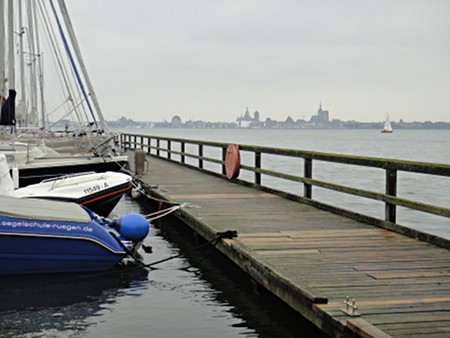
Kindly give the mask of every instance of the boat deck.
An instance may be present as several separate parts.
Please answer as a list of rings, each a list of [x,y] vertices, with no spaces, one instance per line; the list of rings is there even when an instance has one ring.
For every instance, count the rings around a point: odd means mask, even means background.
[[[176,216],[205,238],[210,239],[219,231],[237,230],[239,234],[236,240],[223,240],[217,248],[238,265],[252,278],[331,336],[398,337],[426,336],[431,337],[450,337],[450,251],[436,246],[324,211],[274,195],[250,188],[167,161],[148,156],[149,170],[141,179],[150,186],[159,185],[158,189],[153,188],[149,190],[151,194],[171,202],[188,203],[192,206],[179,209]]]
[[[43,180],[69,174],[94,171],[97,172],[114,171],[118,171],[127,166],[128,160],[127,156],[118,156],[114,158],[109,158],[105,159],[101,157],[83,156],[58,156],[60,157],[48,158],[41,158],[35,159],[25,164],[18,164],[19,178],[19,186],[22,187],[32,184],[40,183]]]

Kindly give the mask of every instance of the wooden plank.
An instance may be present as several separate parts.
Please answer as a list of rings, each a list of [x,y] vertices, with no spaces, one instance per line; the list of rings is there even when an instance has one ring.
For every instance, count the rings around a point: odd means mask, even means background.
[[[431,298],[426,298],[412,299],[408,298],[404,299],[385,299],[365,301],[363,300],[357,302],[359,307],[372,307],[376,306],[399,305],[408,305],[427,304],[446,303],[450,303],[450,297],[429,297]],[[343,307],[343,302],[328,302],[330,303],[317,305],[321,309],[325,311],[329,311],[335,309],[339,309]]]
[[[434,326],[425,328],[416,328],[412,331],[411,329],[405,329],[405,328],[394,330],[389,330],[392,336],[397,338],[398,337],[403,337],[407,338],[416,337],[421,338],[419,337],[436,338],[448,338],[450,335],[450,330],[448,325],[445,327],[438,327]]]
[[[281,198],[275,195],[271,195],[266,193],[262,194],[253,194],[249,193],[241,194],[220,194],[216,193],[214,194],[178,194],[168,195],[172,198],[176,200],[185,199],[191,200],[192,199],[234,199],[232,200],[241,199],[259,199],[263,198],[268,199]]]
[[[329,300],[333,302],[337,300],[342,301],[344,297],[350,295],[358,300],[367,302],[388,299],[392,301],[392,303],[383,303],[383,306],[388,305],[393,305],[400,300],[408,300],[414,297],[420,297],[426,292],[432,293],[436,296],[441,295],[444,297],[450,293],[450,285],[443,287],[437,284],[431,285],[424,284],[420,285],[409,285],[403,286],[404,293],[400,295],[398,293],[398,289],[392,286],[388,286],[382,287],[375,283],[369,284],[367,284],[362,286],[350,285],[344,288],[317,288],[316,286],[312,287],[319,292],[328,296]],[[445,303],[446,308],[450,306],[450,304]],[[413,303],[422,305],[425,303]],[[441,304],[436,302],[432,304]],[[360,281],[358,284],[362,284]]]
[[[352,319],[348,319],[346,324],[347,328],[359,336],[365,338],[388,338],[392,336],[390,336],[362,318],[356,318]]]
[[[216,247],[241,267],[250,276],[331,336],[344,336],[350,329],[354,334],[368,337],[403,336],[411,335],[416,331],[430,337],[438,337],[447,333],[450,325],[450,304],[449,251],[387,230],[360,223],[307,205],[291,201],[193,170],[152,158],[149,174],[144,176],[147,183],[164,187],[165,191],[151,191],[155,196],[173,201],[193,201],[198,208],[182,208],[175,215],[207,239],[213,237],[218,231],[237,230],[240,236],[235,240],[223,240]],[[342,312],[344,296],[355,297],[363,318],[351,318]],[[313,304],[329,300],[329,304]]]
[[[406,313],[388,314],[372,316],[370,318],[371,323],[376,326],[381,325],[393,323],[402,323],[406,326],[412,323],[420,321],[420,322],[427,323],[431,326],[438,322],[449,322],[449,316],[448,311],[430,312],[425,311],[421,313]]]
[[[338,290],[342,288],[354,287],[363,287],[369,285],[377,285],[382,290],[383,286],[388,287],[392,287],[393,289],[397,289],[400,287],[407,287],[411,285],[425,285],[427,288],[432,287],[435,285],[448,285],[450,281],[442,281],[442,279],[421,278],[421,279],[395,280],[385,280],[382,285],[376,280],[372,279],[368,279],[363,282],[358,282],[358,283],[346,281],[347,282],[340,283],[337,281],[327,281],[317,282],[314,284],[314,288],[327,290],[328,289],[334,289]]]
[[[302,254],[300,255],[309,254],[316,254],[321,253],[317,250],[311,249],[303,250],[294,249],[290,250],[260,250],[254,251],[257,253],[263,255],[294,255]]]
[[[281,237],[286,238],[286,235],[280,232],[260,233],[256,233],[253,232],[249,233],[240,233],[239,235],[239,239],[252,238],[266,238]]]
[[[376,236],[384,238],[399,238],[394,232],[382,229],[370,228],[362,228],[360,229],[337,229],[329,230],[325,232],[321,230],[308,230],[286,231],[281,231],[281,233],[293,238],[320,238],[353,237],[365,237]],[[404,240],[408,240],[407,238],[401,239]],[[416,241],[414,240],[408,239],[412,241]]]
[[[435,322],[430,325],[430,323],[418,322],[414,323],[410,323],[407,327],[402,323],[384,324],[380,325],[383,329],[390,332],[394,337],[403,336],[409,337],[413,335],[413,334],[419,337],[428,337],[432,336],[435,337],[444,334],[444,333],[448,335],[443,337],[450,337],[450,321],[445,321],[441,322]]]
[[[446,278],[450,277],[450,272],[441,270],[439,271],[416,271],[410,272],[406,271],[390,272],[373,272],[368,274],[369,276],[374,278],[378,280],[388,279],[407,278],[424,278],[433,277]]]

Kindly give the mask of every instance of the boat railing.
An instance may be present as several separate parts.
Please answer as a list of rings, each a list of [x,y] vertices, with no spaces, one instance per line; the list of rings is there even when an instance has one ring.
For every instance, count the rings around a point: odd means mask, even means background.
[[[240,144],[241,172],[235,182],[280,195],[286,198],[304,203],[367,223],[394,230],[401,233],[441,245],[439,236],[423,233],[401,225],[398,219],[399,209],[404,215],[400,220],[402,224],[417,218],[417,214],[435,217],[440,221],[448,222],[450,215],[450,209],[446,207],[443,196],[448,195],[445,186],[450,187],[450,165],[413,161],[348,155]],[[121,133],[120,138],[121,145],[127,149],[142,149],[149,155],[172,161],[211,174],[226,178],[226,156],[228,143],[135,134]],[[374,202],[378,207],[372,208],[365,201]],[[425,194],[425,190],[431,191],[431,198]],[[429,223],[426,217],[424,223]]]

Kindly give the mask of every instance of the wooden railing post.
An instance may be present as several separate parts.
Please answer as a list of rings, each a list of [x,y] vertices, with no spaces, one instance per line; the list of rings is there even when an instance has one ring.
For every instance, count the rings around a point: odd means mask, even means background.
[[[144,149],[144,138],[142,135],[140,138],[140,148],[143,149]]]
[[[224,147],[222,149],[222,162],[223,160],[222,169],[222,174],[225,175],[226,175],[226,159],[227,149],[228,148]]]
[[[156,144],[157,148],[156,153],[159,158],[160,154],[160,140],[158,137],[157,142],[157,146]]]
[[[397,170],[390,169],[386,169],[386,194],[390,196],[396,197],[397,193]],[[396,206],[397,205],[386,202],[385,205],[385,220],[389,222],[396,223]]]
[[[199,144],[198,147],[198,155],[199,157],[203,157],[203,145]],[[199,168],[202,169],[203,169],[203,159],[201,158],[199,158],[198,163]]]
[[[255,169],[261,169],[261,152],[255,152]],[[255,171],[255,184],[260,185],[261,185],[261,173]]]
[[[185,161],[185,142],[181,142],[181,161],[184,165]]]
[[[304,161],[304,177],[307,178],[311,179],[312,177],[312,159],[310,158],[305,158]],[[304,197],[310,199],[312,198],[312,188],[311,184],[305,183],[304,184]]]
[[[147,137],[146,140],[147,138],[147,154],[150,154],[151,152],[151,137]]]
[[[171,159],[171,142],[169,139],[167,142],[167,158],[170,159]]]
[[[124,149],[125,149],[125,145],[126,135],[121,133],[119,137],[120,137],[120,147]]]

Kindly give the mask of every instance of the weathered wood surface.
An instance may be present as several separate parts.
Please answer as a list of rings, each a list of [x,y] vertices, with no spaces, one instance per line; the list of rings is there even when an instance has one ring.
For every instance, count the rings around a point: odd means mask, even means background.
[[[149,171],[141,179],[150,185],[158,185],[160,189],[153,189],[151,193],[173,202],[188,203],[197,207],[179,209],[177,216],[207,239],[212,238],[217,231],[238,230],[238,239],[224,241],[217,247],[252,277],[331,336],[398,337],[411,337],[415,336],[442,337],[450,336],[450,251],[436,246],[368,225],[230,182],[223,179],[149,156]],[[355,300],[359,317],[349,316],[342,311],[346,295]]]

